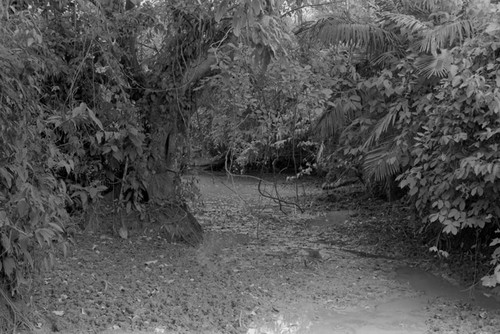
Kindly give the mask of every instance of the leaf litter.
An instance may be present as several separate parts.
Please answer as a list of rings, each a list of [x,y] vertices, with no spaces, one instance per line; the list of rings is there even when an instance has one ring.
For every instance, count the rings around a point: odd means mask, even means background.
[[[270,199],[260,197],[254,180],[236,178],[232,181],[225,176],[200,174],[202,201],[192,205],[195,214],[205,230],[204,242],[196,248],[183,244],[170,243],[160,236],[149,231],[125,239],[97,233],[81,233],[76,236],[76,245],[67,258],[60,256],[53,271],[43,273],[35,280],[33,290],[34,310],[33,319],[39,333],[61,332],[75,333],[314,333],[315,324],[323,322],[331,327],[331,319],[318,315],[327,312],[338,316],[355,311],[374,310],[381,303],[399,298],[412,298],[418,295],[412,288],[395,280],[394,268],[403,264],[426,262],[408,255],[408,249],[415,246],[402,241],[412,226],[394,228],[389,221],[408,215],[401,208],[397,210],[378,202],[364,201],[364,209],[348,192],[336,194],[335,200],[321,192],[316,183],[309,180],[301,184],[299,200],[306,209],[303,214],[294,207],[281,208]],[[466,313],[463,307],[444,307],[440,305],[427,307],[425,327],[439,333],[466,328],[482,328],[481,333],[495,333],[488,328],[498,328],[497,314],[487,316],[480,312]],[[296,200],[296,186],[282,180],[279,185],[280,197]],[[346,221],[326,222],[327,213],[350,209]],[[360,329],[361,324],[342,324],[340,320],[337,328]]]

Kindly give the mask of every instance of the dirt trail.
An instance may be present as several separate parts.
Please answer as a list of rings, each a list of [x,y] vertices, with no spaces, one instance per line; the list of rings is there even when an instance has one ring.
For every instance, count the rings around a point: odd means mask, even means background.
[[[434,284],[418,271],[397,272],[398,268],[407,268],[416,263],[394,253],[394,245],[383,248],[388,232],[375,214],[337,203],[327,214],[316,203],[320,190],[309,182],[298,186],[281,181],[278,188],[280,197],[289,199],[298,194],[306,213],[300,213],[296,207],[284,205],[280,210],[276,202],[259,196],[256,180],[249,177],[230,179],[224,176],[201,173],[198,177],[203,204],[192,207],[206,232],[203,244],[196,248],[178,244],[169,244],[152,230],[146,229],[131,235],[130,239],[124,240],[101,233],[78,235],[76,247],[68,258],[60,258],[56,269],[40,277],[35,283],[37,333],[61,332],[66,333],[189,333],[302,334],[427,333],[498,333],[500,314],[498,310],[486,310],[453,298],[454,294],[442,296],[426,291],[426,286]],[[277,195],[271,182],[261,186],[262,193]],[[422,284],[415,285],[414,277]]]
[[[312,298],[299,299],[283,312],[276,316],[274,322],[249,329],[247,333],[326,333],[331,334],[342,333],[369,334],[386,333],[417,334],[430,332],[431,324],[430,318],[436,316],[435,311],[442,298],[449,302],[465,303],[469,302],[491,310],[493,317],[498,317],[499,313],[493,310],[500,308],[499,302],[480,293],[468,294],[444,280],[417,268],[409,268],[405,260],[383,256],[377,256],[353,249],[346,250],[341,247],[324,247],[314,238],[325,233],[342,233],[342,226],[357,213],[350,210],[335,210],[311,217],[304,214],[304,226],[309,230],[301,232],[296,239],[285,240],[276,235],[281,248],[292,250],[303,249],[318,251],[322,256],[321,264],[314,268],[309,281],[305,289],[310,288]],[[255,183],[252,179],[212,178],[202,177],[200,187],[205,198],[227,198],[232,197],[231,193],[236,194],[245,205],[250,205],[255,198]],[[316,188],[304,186],[296,187],[282,185],[280,196],[291,196],[295,192],[312,195],[318,193]],[[272,248],[274,239],[268,242],[267,247]],[[272,205],[264,202],[259,205]],[[497,330],[492,327],[491,333]],[[487,329],[480,333],[488,333]],[[443,323],[442,327],[450,326]]]

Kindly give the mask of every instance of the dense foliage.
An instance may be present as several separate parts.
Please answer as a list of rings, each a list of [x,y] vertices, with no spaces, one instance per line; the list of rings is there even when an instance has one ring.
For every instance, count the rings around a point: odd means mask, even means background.
[[[500,128],[500,102],[498,92],[498,38],[495,34],[485,33],[475,39],[468,41],[460,48],[453,49],[454,58],[449,77],[441,82],[439,90],[425,96],[416,104],[415,113],[419,122],[414,144],[411,148],[412,162],[411,167],[402,176],[401,185],[409,187],[409,194],[414,198],[416,208],[429,223],[438,222],[443,225],[443,232],[452,234],[469,233],[473,230],[482,230],[489,236],[488,240],[494,245],[499,242],[491,239],[498,229],[500,213],[499,200],[500,157],[498,148]],[[486,285],[497,284],[496,277],[485,278]],[[492,263],[497,265],[499,258],[498,248],[493,255]]]
[[[33,253],[33,248],[38,247],[50,253],[54,241],[62,241],[64,221],[68,218],[64,208],[67,194],[65,184],[56,178],[54,172],[61,168],[70,167],[67,157],[58,150],[48,134],[50,126],[48,119],[50,115],[39,102],[43,93],[39,88],[45,77],[58,70],[51,60],[51,53],[42,42],[42,36],[31,16],[18,15],[1,27],[0,40],[0,191],[0,286],[13,294],[20,292],[20,288],[26,283],[35,266],[44,263],[48,266],[51,257],[42,257],[40,252]]]
[[[433,249],[446,256],[451,251],[441,242],[443,233],[464,237],[472,233],[478,238],[461,246],[463,252],[479,251],[492,254],[493,274],[484,278],[484,283],[491,286],[500,283],[499,197],[500,159],[498,151],[500,124],[498,47],[500,36],[499,7],[487,1],[435,0],[332,3],[313,1],[272,1],[268,0],[136,2],[131,1],[22,2],[0,7],[0,289],[16,296],[38,264],[48,264],[55,245],[66,247],[68,226],[72,224],[67,212],[86,212],[101,194],[116,185],[122,210],[141,210],[145,192],[155,204],[190,195],[177,184],[180,168],[189,162],[191,149],[231,158],[232,167],[242,172],[254,168],[277,172],[293,171],[296,177],[313,171],[326,172],[333,181],[347,174],[360,178],[371,192],[386,194],[388,199],[395,199],[398,184],[415,209],[423,230],[435,231]],[[497,249],[479,247],[490,244]]]
[[[274,6],[258,1],[224,2],[215,6],[194,1],[172,1],[140,5],[135,1],[84,2],[40,2],[22,1],[0,6],[0,310],[0,332],[13,327],[7,314],[15,313],[15,309],[6,309],[5,305],[12,305],[8,298],[22,296],[30,284],[30,276],[35,270],[50,267],[53,252],[60,247],[65,251],[75,224],[85,227],[90,221],[72,219],[80,212],[85,219],[105,192],[111,191],[122,211],[141,210],[146,196],[155,205],[173,204],[184,207],[184,200],[193,194],[178,180],[179,168],[186,157],[185,136],[191,114],[196,104],[194,89],[199,87],[200,80],[213,72],[211,66],[216,64],[213,45],[218,43],[220,52],[230,52],[229,42],[252,35],[253,60],[261,59],[262,66],[270,63],[270,54],[281,51],[280,38],[265,39],[266,29],[259,25],[264,14],[267,27],[280,37],[279,18],[273,16]],[[123,238],[126,234],[121,226],[119,233]],[[192,219],[185,219],[187,223],[194,224]]]
[[[229,61],[222,60],[218,63],[220,75],[209,78],[199,115],[204,117],[203,125],[194,123],[195,130],[203,132],[203,142],[222,151],[235,155],[240,168],[262,166],[274,171],[281,171],[274,164],[282,153],[291,158],[305,144],[311,149],[310,154],[292,161],[295,171],[326,168],[334,181],[345,175],[356,175],[374,192],[382,193],[390,200],[406,194],[422,223],[420,230],[436,234],[429,248],[446,257],[450,251],[492,253],[492,264],[497,265],[500,250],[493,251],[487,247],[499,244],[494,232],[499,228],[498,189],[499,165],[498,154],[498,96],[497,81],[498,7],[488,2],[438,1],[378,1],[371,9],[357,2],[355,17],[344,5],[331,5],[338,10],[319,9],[311,3],[310,18],[322,17],[294,26],[296,39],[286,42],[286,53],[262,72],[243,51]],[[498,276],[484,277],[485,285],[498,284]],[[448,244],[446,234],[456,235],[459,242]],[[293,148],[283,153],[288,142]]]
[[[200,98],[204,107],[200,108],[193,119],[192,126],[200,141],[205,145],[204,150],[211,150],[215,153],[224,154],[229,151],[234,158],[233,167],[241,172],[247,167],[272,171],[287,169],[298,172],[293,167],[307,167],[307,163],[314,161],[317,149],[317,143],[309,140],[314,121],[323,110],[323,106],[332,92],[328,89],[322,89],[324,77],[315,72],[309,67],[304,67],[294,60],[271,63],[263,73],[258,66],[252,66],[250,51],[242,49],[232,60],[221,61],[213,68],[217,69],[218,74],[209,78],[206,90]]]

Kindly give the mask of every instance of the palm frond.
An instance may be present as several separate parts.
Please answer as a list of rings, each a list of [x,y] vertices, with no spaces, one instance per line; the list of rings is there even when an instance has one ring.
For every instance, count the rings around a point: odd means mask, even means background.
[[[434,53],[437,49],[441,49],[453,46],[456,42],[460,43],[474,34],[474,28],[472,22],[469,20],[457,20],[438,26],[434,29],[430,29],[424,32],[424,37],[421,42],[420,51],[428,53]]]
[[[380,54],[375,57],[370,61],[372,65],[377,66],[384,66],[389,67],[388,64],[393,64],[399,61],[403,56],[404,55],[400,52],[394,50],[392,51],[387,51]]]
[[[449,72],[453,59],[451,52],[445,49],[441,49],[439,53],[435,55],[427,55],[419,57],[416,62],[416,66],[418,69],[420,74],[428,78],[434,76],[441,78],[446,76]]]
[[[431,13],[436,10],[440,9],[440,4],[443,0],[420,0],[416,1],[412,1],[414,7],[419,8],[426,11]]]
[[[457,10],[461,4],[455,3],[453,1],[445,0],[402,0],[403,4],[407,11],[421,14],[426,15],[440,11],[446,11],[451,13]]]
[[[379,141],[382,136],[387,133],[390,127],[396,122],[399,110],[396,108],[390,108],[386,115],[378,121],[370,135],[362,147],[365,149],[372,147],[375,143]]]
[[[339,130],[344,129],[346,125],[355,117],[357,112],[362,108],[360,101],[360,97],[356,95],[349,96],[344,96],[337,99],[333,102],[329,102],[329,108],[317,119],[316,128],[321,138],[328,138],[339,132]]]
[[[348,23],[340,21],[336,18],[329,17],[318,20],[314,25],[310,25],[306,28],[300,29],[302,34],[306,34],[309,39],[315,40],[328,45],[342,45],[366,48],[369,52],[373,52],[390,50],[393,46],[398,44],[399,40],[397,36],[393,33],[377,26],[369,24],[360,24]]]
[[[412,34],[416,34],[420,33],[429,29],[429,27],[426,23],[421,21],[414,16],[397,13],[384,13],[381,18],[380,23],[384,26],[388,26],[393,25],[397,28],[405,30]]]
[[[344,111],[341,107],[333,106],[328,109],[321,115],[317,121],[316,129],[319,134],[321,138],[328,138],[334,135],[345,126],[347,115],[344,115]]]
[[[452,14],[457,12],[461,9],[463,5],[462,1],[439,0],[420,0],[423,4],[423,8],[427,9],[430,13],[440,12],[446,12]]]
[[[392,140],[388,140],[367,153],[363,162],[363,168],[365,177],[377,182],[387,180],[401,172],[401,162],[404,155],[400,148],[394,145]]]

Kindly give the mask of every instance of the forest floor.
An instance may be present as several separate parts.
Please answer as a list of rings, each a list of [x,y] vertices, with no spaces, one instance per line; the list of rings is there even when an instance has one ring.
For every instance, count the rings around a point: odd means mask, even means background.
[[[363,189],[354,187],[325,194],[313,180],[288,182],[281,178],[275,187],[270,179],[261,185],[261,192],[276,197],[276,191],[286,202],[279,203],[259,194],[257,179],[238,175],[232,179],[223,174],[200,172],[196,177],[201,194],[200,200],[192,205],[193,211],[205,230],[204,241],[198,247],[168,243],[148,226],[125,239],[100,231],[76,233],[76,244],[67,257],[58,257],[55,268],[38,276],[33,287],[33,318],[36,333],[242,333],[249,334],[334,333],[369,334],[384,333],[500,333],[500,304],[492,298],[487,298],[479,288],[465,290],[457,285],[452,266],[426,255],[428,247],[418,243],[414,233],[415,223],[410,210],[399,204],[370,199],[363,194]],[[303,211],[290,202],[298,203]]]

